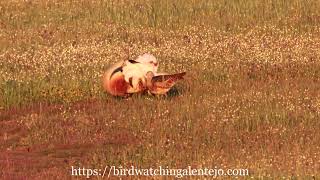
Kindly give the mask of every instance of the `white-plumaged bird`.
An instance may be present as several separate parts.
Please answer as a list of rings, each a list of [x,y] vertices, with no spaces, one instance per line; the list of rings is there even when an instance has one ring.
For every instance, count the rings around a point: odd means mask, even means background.
[[[127,82],[132,86],[134,91],[137,92],[141,91],[141,83],[145,88],[146,84],[146,76],[147,72],[151,71],[155,74],[157,73],[158,65],[157,59],[152,55],[147,53],[140,56],[135,60],[128,60],[124,62],[123,67],[123,75],[124,73],[125,81]]]
[[[145,75],[148,71],[157,72],[158,68],[158,62],[156,58],[152,55],[148,53],[145,53],[145,54],[138,56],[139,57],[135,60],[134,60],[136,63],[132,63],[134,61],[132,61],[131,60],[131,64],[136,65],[137,65],[137,62],[138,63],[143,66],[143,70],[145,73]],[[129,64],[130,66],[130,61],[129,60]]]
[[[146,88],[146,80],[145,76],[148,71],[152,71],[152,72],[156,73],[158,65],[156,58],[152,55],[147,53],[140,56],[135,60],[130,60],[122,61],[118,62],[107,69],[107,70],[103,75],[102,79],[103,89],[112,95],[117,96],[126,96],[133,93],[143,92]]]
[[[137,88],[139,87],[141,88],[140,92],[144,88],[142,84],[138,84],[135,90],[126,80],[125,82],[125,77],[123,73],[123,61],[122,61],[115,64],[108,68],[106,72],[104,73],[102,77],[102,81],[103,89],[110,94],[114,96],[126,96],[137,91]]]

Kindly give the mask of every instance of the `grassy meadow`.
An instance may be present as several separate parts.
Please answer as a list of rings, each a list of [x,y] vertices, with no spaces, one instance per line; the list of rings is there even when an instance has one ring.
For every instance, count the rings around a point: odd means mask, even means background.
[[[1,179],[40,179],[47,178],[70,179],[72,166],[91,168],[102,168],[106,165],[147,168],[161,166],[175,168],[184,168],[188,166],[199,168],[249,169],[249,178],[288,178],[299,179],[320,177],[320,1],[316,0],[138,0],[96,0],[92,1],[54,0],[2,0],[0,4],[0,173]],[[136,57],[146,51],[158,57],[160,71],[173,72],[187,71],[186,79],[178,83],[174,94],[158,98],[146,95],[135,95],[129,99],[115,98],[102,91],[101,76],[108,66],[118,61]]]

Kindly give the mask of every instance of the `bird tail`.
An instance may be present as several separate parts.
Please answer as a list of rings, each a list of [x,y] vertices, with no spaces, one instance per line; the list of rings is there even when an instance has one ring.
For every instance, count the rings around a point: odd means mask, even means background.
[[[121,67],[122,62],[119,62],[109,68],[103,75],[102,78],[102,86],[105,91],[112,95],[117,96],[123,96],[126,94],[128,86],[124,79],[123,73],[122,72],[118,72],[114,73],[117,69],[117,68]]]

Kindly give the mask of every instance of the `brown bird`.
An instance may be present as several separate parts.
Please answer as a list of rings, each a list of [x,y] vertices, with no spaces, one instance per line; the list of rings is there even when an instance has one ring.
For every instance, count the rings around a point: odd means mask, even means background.
[[[146,75],[147,89],[149,93],[157,95],[165,94],[175,85],[177,81],[183,79],[183,76],[187,73],[185,72],[174,74],[172,74],[156,75],[156,77],[152,71],[148,71]]]
[[[104,74],[102,78],[102,82],[104,90],[110,94],[116,96],[122,96],[126,97],[134,93],[142,93],[148,91],[149,94],[165,94],[175,85],[178,80],[183,79],[183,77],[186,73],[169,74],[157,73],[158,65],[157,59],[153,55],[149,54],[143,54],[135,60],[128,60],[119,62],[108,68],[108,69]]]

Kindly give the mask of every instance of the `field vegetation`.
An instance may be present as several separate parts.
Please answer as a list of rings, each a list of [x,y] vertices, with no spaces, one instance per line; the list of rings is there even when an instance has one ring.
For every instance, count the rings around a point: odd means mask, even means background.
[[[320,10],[320,0],[135,0],[82,1],[62,0],[2,0],[0,4],[0,174],[4,179],[21,178],[46,178],[51,177],[70,178],[71,166],[94,168],[102,168],[106,165],[122,166],[127,167],[131,165],[144,168],[163,166],[174,168],[194,167],[243,168],[249,168],[250,177],[260,178],[265,177],[305,178],[320,177]],[[136,57],[146,52],[154,54],[160,62],[160,71],[173,72],[187,71],[186,79],[177,84],[176,92],[160,98],[136,95],[128,99],[116,98],[104,93],[101,87],[101,75],[108,66],[118,61]]]

